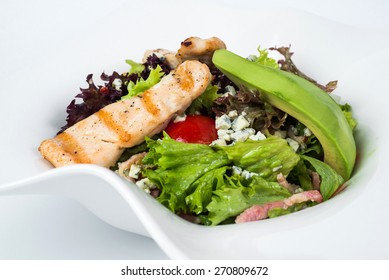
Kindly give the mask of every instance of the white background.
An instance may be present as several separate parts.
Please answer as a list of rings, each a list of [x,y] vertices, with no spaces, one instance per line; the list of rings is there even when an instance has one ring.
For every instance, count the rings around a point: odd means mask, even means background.
[[[23,196],[13,197],[0,197],[0,259],[163,259],[168,258],[151,239],[119,230],[103,223],[77,203],[63,198],[42,196],[36,197]],[[102,20],[106,17],[114,15],[124,0],[102,1],[50,1],[2,0],[0,6],[0,83],[7,83],[4,77],[11,73],[22,73],[24,64],[39,63],[38,58],[66,44],[66,38],[80,38],[93,29],[93,21],[97,19]],[[231,1],[213,0],[214,4],[236,6],[238,2],[240,8],[259,9],[264,5],[278,7],[289,7],[313,13],[340,22],[363,27],[389,28],[389,1],[380,0],[358,1],[347,0],[305,1]],[[128,16],[137,10],[138,1],[133,1],[133,10],[128,12]],[[149,3],[151,14],[159,14],[153,7],[153,3]],[[174,5],[176,1],[165,1],[166,5]],[[206,7],[205,2],[196,0],[198,4]],[[0,176],[5,176],[4,170],[0,170]],[[0,92],[0,103],[2,95],[9,93]],[[189,16],[191,11],[182,11]],[[109,38],[109,34],[104,34],[103,38]]]

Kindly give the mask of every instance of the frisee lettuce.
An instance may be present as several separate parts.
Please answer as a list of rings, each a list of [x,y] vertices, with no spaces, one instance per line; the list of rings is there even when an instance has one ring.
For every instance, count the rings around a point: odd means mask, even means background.
[[[140,73],[145,69],[145,65],[141,64],[129,59],[126,59],[125,61],[130,67],[130,71],[129,69],[128,74],[136,73]]]
[[[357,125],[357,122],[354,117],[353,119],[352,111],[352,107],[348,104],[347,103],[343,105],[340,105],[340,107],[348,122],[352,130],[354,130]]]
[[[251,60],[256,63],[261,65],[273,68],[279,68],[279,66],[276,60],[268,56],[269,54],[268,50],[265,48],[266,49],[261,49],[259,45],[257,49],[259,54],[258,56],[253,56]]]
[[[143,78],[139,78],[139,80],[135,83],[132,81],[129,82],[127,86],[128,94],[124,96],[122,96],[121,100],[128,99],[129,99],[147,90],[158,83],[165,74],[162,69],[160,65],[158,65],[155,69],[151,69],[150,73],[147,79],[145,81]]]

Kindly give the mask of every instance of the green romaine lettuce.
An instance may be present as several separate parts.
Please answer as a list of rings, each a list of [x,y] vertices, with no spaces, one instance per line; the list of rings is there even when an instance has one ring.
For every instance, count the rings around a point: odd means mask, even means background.
[[[150,149],[148,153],[141,163],[153,167],[146,170],[144,175],[158,185],[162,191],[158,199],[163,204],[174,212],[186,212],[188,209],[184,198],[193,192],[191,187],[194,182],[209,171],[228,165],[230,162],[225,153],[221,151],[216,153],[210,146],[200,144],[190,144],[175,141],[165,134],[163,139],[155,140],[147,139],[147,143]],[[192,206],[193,210],[196,207]]]
[[[189,207],[190,212],[194,213],[198,215],[205,211],[206,211],[206,206],[211,202],[214,190],[219,189],[223,189],[225,186],[225,181],[224,177],[228,167],[224,166],[225,167],[218,168],[210,171],[206,173],[192,184],[191,189],[194,189],[194,191],[186,197],[185,201]]]
[[[344,179],[333,169],[327,164],[321,161],[311,157],[301,155],[301,158],[305,161],[309,162],[315,170],[319,175],[321,179],[320,186],[320,192],[322,195],[324,201],[329,199],[344,182]]]
[[[296,166],[294,168],[289,175],[288,179],[292,182],[293,182],[299,185],[304,191],[313,190],[313,186],[312,179],[309,174],[307,168],[304,161],[300,160]]]
[[[184,143],[173,140],[165,133],[164,138],[156,140],[147,139],[146,143],[149,148],[149,152],[141,162],[146,168],[142,173],[157,185],[161,191],[158,201],[176,213],[192,213],[201,216],[201,220],[207,224],[216,225],[236,216],[250,206],[285,199],[291,195],[290,191],[275,182],[267,181],[275,178],[276,174],[281,172],[286,176],[297,162],[299,158],[287,144],[285,140],[274,137],[266,140],[239,142],[232,146],[223,147]],[[237,174],[232,175],[231,169],[234,165],[259,174],[247,178]]]
[[[290,196],[291,194],[287,189],[274,182],[267,181],[259,176],[254,176],[249,179],[245,179],[239,175],[234,175],[234,176],[227,178],[225,186],[214,191],[214,195],[211,202],[208,204],[207,209],[209,213],[206,218],[211,225],[216,225],[231,217],[234,217],[241,213],[246,209],[254,205],[282,200]]]
[[[258,174],[265,179],[271,181],[276,181],[277,174],[281,173],[286,177],[298,162],[299,162],[300,158],[288,144],[285,140],[278,137],[269,137],[259,141],[248,140],[244,142],[238,142],[231,146],[218,146],[217,149],[223,150],[228,156],[228,157],[235,165],[247,170]]]
[[[310,207],[311,207],[317,204],[317,202],[307,201],[305,202],[294,204],[286,209],[282,208],[274,208],[269,210],[268,213],[268,217],[271,218],[272,218],[288,214],[299,211],[305,208]]]

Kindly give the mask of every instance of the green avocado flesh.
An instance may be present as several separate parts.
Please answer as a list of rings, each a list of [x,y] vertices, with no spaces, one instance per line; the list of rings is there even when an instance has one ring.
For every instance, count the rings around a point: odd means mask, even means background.
[[[260,90],[267,102],[291,115],[311,130],[316,136],[322,145],[324,152],[324,161],[328,164],[346,180],[350,178],[352,172],[354,167],[356,155],[356,147],[352,130],[338,104],[325,92],[310,82],[294,74],[277,69],[271,68],[257,64],[241,57],[229,51],[223,49],[215,52],[213,56],[213,63],[231,80],[238,86],[244,86],[252,90]]]

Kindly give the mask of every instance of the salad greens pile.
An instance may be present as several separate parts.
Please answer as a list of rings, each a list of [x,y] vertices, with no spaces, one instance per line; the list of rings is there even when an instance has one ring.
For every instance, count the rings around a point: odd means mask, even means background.
[[[187,114],[200,113],[215,117],[228,114],[232,111],[246,116],[250,121],[250,127],[266,135],[266,139],[257,141],[249,139],[228,145],[211,145],[184,143],[173,140],[165,132],[159,139],[146,139],[144,149],[149,152],[142,161],[143,177],[148,178],[160,191],[157,200],[175,213],[196,216],[198,224],[213,225],[233,222],[238,215],[250,207],[284,200],[296,193],[318,189],[324,200],[330,199],[345,180],[336,171],[323,161],[323,149],[315,135],[306,133],[307,127],[283,111],[265,101],[260,91],[256,91],[230,84],[228,90],[236,93],[226,95],[227,88],[222,89],[220,80],[214,80],[203,95],[196,99],[188,109]],[[305,77],[292,62],[289,48],[276,49],[287,58],[279,63],[268,57],[268,51],[258,48],[259,55],[247,58],[255,63],[268,67],[288,69]],[[297,211],[316,204],[315,201],[308,200],[285,207],[275,207],[268,210],[267,217],[274,217]],[[340,106],[353,130],[356,124],[351,114],[351,107],[347,104]],[[307,79],[328,92],[335,88],[337,81],[333,81],[324,86],[320,85],[312,79]],[[282,134],[299,141],[299,148],[294,150]],[[283,178],[288,178],[288,187],[280,183],[279,177],[281,173]],[[313,172],[321,179],[318,187],[312,179]]]
[[[215,225],[220,223],[229,218],[234,217],[250,206],[280,200],[288,197],[292,194],[285,188],[276,183],[276,177],[278,173],[288,174],[298,162],[299,158],[285,140],[277,137],[271,137],[261,141],[254,141],[240,142],[232,146],[219,147],[200,144],[192,144],[177,142],[165,134],[162,139],[155,140],[147,139],[150,150],[142,162],[148,166],[145,172],[145,176],[155,183],[163,190],[156,199],[176,213],[189,211],[201,216],[203,223]],[[249,176],[244,176],[233,173],[233,167],[239,167],[250,171]]]
[[[147,144],[150,150],[141,163],[147,166],[143,174],[157,185],[162,191],[156,199],[175,213],[192,213],[199,216],[201,223],[209,225],[216,225],[236,216],[251,206],[281,200],[291,196],[292,192],[277,182],[277,173],[287,176],[292,172],[294,177],[307,177],[307,168],[305,163],[309,163],[318,173],[323,180],[320,186],[320,191],[325,199],[329,199],[343,182],[342,177],[336,173],[333,169],[321,161],[311,157],[296,154],[284,139],[272,136],[260,141],[247,140],[246,142],[239,142],[231,146],[209,146],[201,144],[184,143],[173,140],[166,133],[163,138],[155,140],[147,139]],[[233,172],[237,167],[249,171],[246,175]],[[282,214],[297,211],[294,206],[277,213]],[[305,190],[310,190],[314,187],[310,183],[300,186]],[[313,204],[308,201],[307,206]],[[273,210],[273,217],[277,215]]]
[[[141,170],[140,182],[145,179],[159,192],[152,193],[158,201],[175,213],[185,216],[192,216],[196,222],[205,225],[214,225],[232,223],[238,215],[255,205],[264,205],[285,200],[296,194],[314,190],[319,191],[324,201],[332,197],[347,178],[342,177],[334,168],[324,162],[323,146],[315,135],[302,123],[283,110],[274,106],[264,97],[264,93],[259,89],[253,90],[233,82],[214,65],[209,65],[213,76],[212,82],[201,96],[197,98],[185,112],[188,115],[200,114],[215,119],[233,114],[244,116],[248,123],[248,128],[264,136],[264,139],[248,138],[223,145],[215,141],[212,145],[179,142],[173,139],[165,132],[152,138],[146,138],[144,143],[126,150],[118,162],[124,162],[132,156],[141,152],[148,152],[138,164]],[[89,88],[84,90],[77,97],[83,98],[84,102],[76,105],[74,99],[68,108],[68,125],[91,114],[99,108],[120,99],[129,99],[158,83],[170,70],[163,58],[152,55],[142,64],[127,60],[131,68],[129,72],[121,75],[114,73],[110,76],[102,76],[107,83],[98,87],[93,84],[92,77],[88,76]],[[247,60],[270,69],[275,69],[291,73],[308,81],[329,94],[335,89],[337,81],[332,81],[325,85],[321,85],[298,70],[291,58],[292,54],[289,47],[263,49],[258,48],[258,54],[249,56]],[[310,199],[303,201],[298,201],[287,207],[271,207],[266,215],[271,218],[295,212],[318,203]],[[350,104],[339,105],[352,131],[355,127],[357,122],[353,119]],[[269,57],[269,51],[276,51],[285,58],[278,61]],[[104,100],[92,105],[91,100]],[[118,165],[111,168],[116,171]]]

